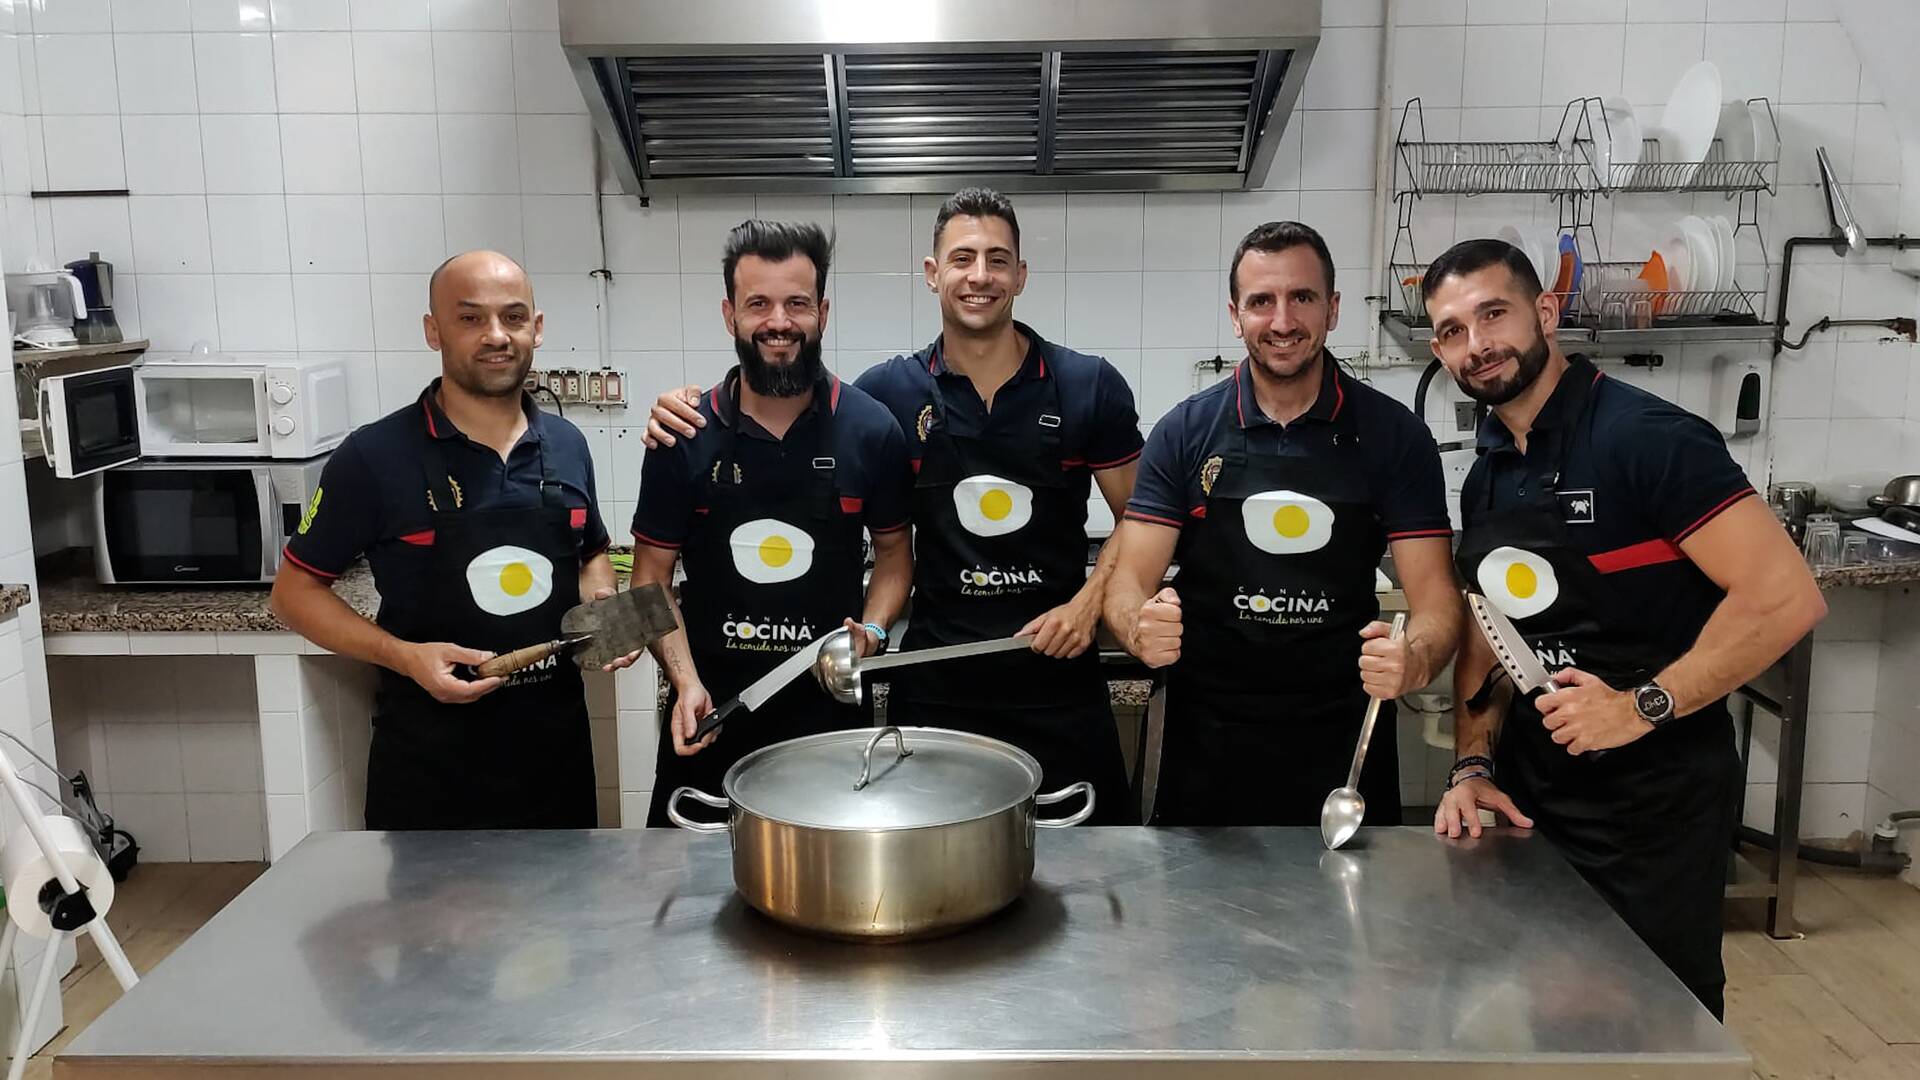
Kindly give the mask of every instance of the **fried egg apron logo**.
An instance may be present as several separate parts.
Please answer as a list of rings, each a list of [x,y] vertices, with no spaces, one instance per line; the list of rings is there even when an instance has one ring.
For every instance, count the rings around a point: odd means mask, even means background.
[[[1247,498],[1242,505],[1243,526],[1248,540],[1261,551],[1276,555],[1301,554],[1319,550],[1329,542],[1335,516],[1328,505],[1315,497],[1288,490],[1259,492]]]
[[[964,528],[975,536],[994,537],[1009,534],[1023,528],[1032,516],[1032,490],[1024,486],[995,476],[982,474],[969,477],[955,485],[953,496],[959,518]]]
[[[541,605],[552,595],[553,567],[549,559],[538,553],[518,546],[503,545],[488,550],[475,557],[468,565],[466,575],[471,596],[479,609],[496,616],[510,616],[531,610]]]
[[[1509,546],[1494,548],[1481,562],[1476,571],[1476,581],[1484,595],[1503,613],[1513,619],[1524,619],[1545,612],[1558,599],[1558,583],[1551,564],[1539,555]]]
[[[805,575],[810,569],[814,551],[814,539],[802,530],[778,519],[764,518],[747,522],[734,529],[730,536],[730,547],[736,571],[746,580],[759,584],[772,584],[793,581]]]

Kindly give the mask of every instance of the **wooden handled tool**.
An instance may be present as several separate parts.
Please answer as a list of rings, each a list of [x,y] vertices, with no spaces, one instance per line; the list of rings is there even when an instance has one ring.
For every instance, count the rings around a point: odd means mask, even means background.
[[[581,634],[524,647],[492,658],[474,666],[476,677],[483,678],[505,676],[532,666],[553,656],[563,654],[592,640],[592,634]]]

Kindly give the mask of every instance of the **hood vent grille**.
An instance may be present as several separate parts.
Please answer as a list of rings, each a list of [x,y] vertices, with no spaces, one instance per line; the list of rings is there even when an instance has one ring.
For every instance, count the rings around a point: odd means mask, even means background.
[[[559,0],[562,43],[623,186],[637,194],[945,192],[974,183],[1017,191],[1223,190],[1262,184],[1319,43],[1321,0],[1104,0],[882,0],[856,5],[846,0],[693,0]]]

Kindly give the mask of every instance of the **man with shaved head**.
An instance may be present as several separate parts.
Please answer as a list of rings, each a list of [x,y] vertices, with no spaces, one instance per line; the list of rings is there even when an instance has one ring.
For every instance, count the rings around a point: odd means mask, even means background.
[[[470,667],[498,653],[557,638],[562,614],[582,599],[613,594],[614,582],[587,443],[573,424],[538,410],[523,387],[544,327],[525,271],[507,255],[477,250],[454,256],[433,272],[423,327],[426,344],[441,354],[443,371],[414,402],[352,433],[333,454],[274,580],[273,611],[289,626],[325,649],[382,667],[367,774],[366,825],[371,829],[591,828],[597,817],[591,739],[581,677],[571,662],[554,659],[505,678],[472,678]],[[377,619],[370,624],[333,593],[330,582],[364,554],[382,600]]]

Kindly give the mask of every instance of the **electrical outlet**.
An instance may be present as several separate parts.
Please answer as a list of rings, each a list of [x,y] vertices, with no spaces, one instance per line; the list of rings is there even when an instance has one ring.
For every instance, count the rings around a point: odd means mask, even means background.
[[[599,407],[625,407],[627,380],[625,370],[614,368],[582,369],[561,368],[537,369],[529,370],[525,385],[527,391],[539,395],[552,395],[549,399],[564,404],[578,404]]]

